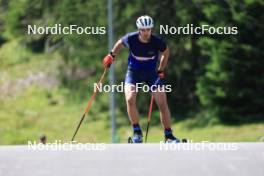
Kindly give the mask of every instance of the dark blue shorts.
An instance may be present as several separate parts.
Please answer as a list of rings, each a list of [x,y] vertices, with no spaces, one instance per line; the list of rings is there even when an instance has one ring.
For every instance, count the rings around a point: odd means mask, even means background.
[[[128,69],[126,75],[125,79],[125,83],[127,83],[135,85],[138,83],[142,83],[144,82],[150,87],[154,85],[159,86],[160,86],[164,85],[162,81],[159,77],[158,73],[154,70],[134,70]]]

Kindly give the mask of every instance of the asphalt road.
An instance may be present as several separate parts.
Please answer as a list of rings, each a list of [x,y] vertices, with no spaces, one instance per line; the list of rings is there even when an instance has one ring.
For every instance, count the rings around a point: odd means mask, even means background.
[[[264,142],[260,143],[196,143],[171,145],[157,144],[88,144],[84,146],[75,145],[71,148],[70,146],[62,147],[58,145],[54,147],[49,145],[30,146],[26,145],[22,146],[0,146],[0,176],[89,176],[93,175],[100,176],[122,176],[126,175],[137,176],[169,176],[182,175],[195,176],[199,175],[203,176],[210,175],[219,176],[228,175],[232,176],[237,175],[242,176],[246,175],[255,176],[264,176]],[[38,147],[37,151],[33,147]]]

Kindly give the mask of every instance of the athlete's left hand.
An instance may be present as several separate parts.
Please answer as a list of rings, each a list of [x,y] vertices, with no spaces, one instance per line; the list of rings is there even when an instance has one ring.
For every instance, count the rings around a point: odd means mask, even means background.
[[[159,72],[157,72],[160,78],[160,79],[164,79],[165,75],[164,71],[160,70],[157,71]]]

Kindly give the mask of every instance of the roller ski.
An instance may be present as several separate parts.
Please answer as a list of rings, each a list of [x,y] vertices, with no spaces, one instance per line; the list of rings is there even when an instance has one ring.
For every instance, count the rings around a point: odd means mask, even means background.
[[[188,141],[188,140],[184,138],[180,140],[180,139],[177,138],[173,135],[171,130],[167,131],[165,131],[165,138],[164,142],[167,143],[187,143]]]
[[[181,140],[177,138],[173,139],[169,138],[165,138],[164,143],[188,143],[188,140],[185,138],[181,139]]]
[[[142,143],[143,142],[143,138],[142,134],[138,133],[140,134],[136,133],[133,133],[135,134],[133,136],[128,138],[128,143]]]

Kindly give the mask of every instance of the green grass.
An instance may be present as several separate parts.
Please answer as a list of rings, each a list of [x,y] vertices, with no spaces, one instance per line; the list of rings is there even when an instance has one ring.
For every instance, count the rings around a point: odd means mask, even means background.
[[[175,135],[180,138],[186,138],[194,142],[208,141],[213,142],[255,142],[260,140],[264,135],[264,124],[254,124],[238,126],[234,127],[235,126],[227,126],[219,124],[220,125],[206,126],[202,127],[204,128],[196,128],[190,129],[188,128],[188,124],[190,120],[185,120],[187,121],[182,121],[178,123],[174,123],[173,126],[173,130]],[[149,143],[150,142],[158,142],[162,140],[163,140],[163,131],[161,127],[159,126],[153,126],[155,127],[150,127],[148,138]],[[128,130],[125,128],[118,130],[123,132],[123,134]],[[127,141],[124,135],[122,135],[122,142],[123,142]]]
[[[27,144],[28,140],[38,140],[41,135],[46,134],[49,143],[58,140],[68,142],[71,138],[89,99],[91,88],[87,89],[87,93],[82,98],[78,97],[74,97],[74,93],[64,87],[57,85],[51,89],[46,89],[38,84],[32,84],[24,90],[11,96],[7,95],[4,99],[0,99],[0,144]],[[174,120],[173,123],[174,134],[180,138],[187,138],[195,142],[204,141],[218,142],[245,141],[257,141],[264,136],[264,123],[254,124],[249,124],[234,126],[229,126],[218,123],[213,123],[209,125],[200,125],[204,123],[197,118],[193,118],[183,121]],[[55,55],[50,56],[46,55],[30,55],[24,48],[18,48],[20,54],[13,58],[12,49],[19,46],[16,42],[11,42],[0,48],[0,53],[5,60],[1,60],[0,70],[0,86],[4,84],[8,81],[15,81],[18,79],[27,77],[29,73],[32,74],[40,72],[47,73],[55,73],[58,66],[59,57]],[[111,143],[111,133],[110,120],[108,108],[109,100],[107,92],[102,94],[98,94],[75,139],[80,142],[100,142]],[[124,109],[116,108],[117,134],[116,142],[126,143],[128,135],[131,135],[131,128]],[[148,139],[149,142],[158,142],[163,140],[163,130],[158,119],[158,113],[154,111]],[[147,114],[141,114],[141,125],[145,134],[146,120]],[[92,79],[91,77],[89,85]]]
[[[20,96],[1,103],[0,120],[0,132],[1,136],[0,140],[0,144],[26,144],[28,140],[34,141],[38,139],[40,135],[45,134],[48,138],[48,142],[53,142],[56,140],[60,140],[65,142],[69,141],[86,106],[87,101],[83,101],[83,103],[67,102],[67,96],[68,92],[66,90],[54,89],[52,91],[48,91],[37,86],[32,86]],[[201,127],[190,127],[190,123],[195,123],[196,119],[190,119],[173,124],[174,134],[181,138],[187,138],[193,140],[194,142],[203,141],[219,142],[244,141],[258,141],[264,134],[264,124],[253,124],[237,126],[227,126],[219,124]],[[111,135],[110,120],[108,111],[100,111],[98,105],[98,101],[95,101],[92,106],[91,110],[82,125],[76,138],[80,142],[111,142]],[[150,127],[148,142],[160,142],[163,138],[163,131],[160,124]],[[126,124],[122,122],[122,126],[118,127],[117,134],[118,142],[126,143],[128,135],[131,135],[131,128],[128,123]],[[124,117],[119,113],[117,113],[117,123],[124,121]],[[100,99],[107,99],[106,93],[97,97]],[[145,132],[145,123],[142,123],[142,127]],[[146,122],[146,118],[145,118],[140,122]],[[151,118],[158,118],[157,115]]]

